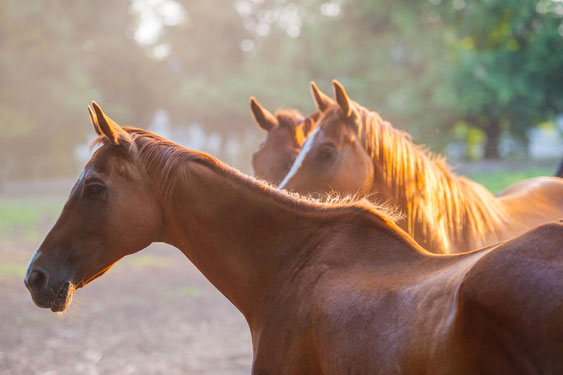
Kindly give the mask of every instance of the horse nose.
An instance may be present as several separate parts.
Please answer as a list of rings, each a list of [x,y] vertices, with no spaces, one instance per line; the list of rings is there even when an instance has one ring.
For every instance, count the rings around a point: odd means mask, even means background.
[[[40,269],[33,269],[24,280],[26,287],[31,291],[38,291],[42,289],[46,286],[47,282],[47,276],[46,272]]]

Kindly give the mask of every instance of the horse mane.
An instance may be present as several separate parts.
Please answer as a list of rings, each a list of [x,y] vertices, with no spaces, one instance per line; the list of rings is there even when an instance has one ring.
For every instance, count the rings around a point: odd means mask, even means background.
[[[275,117],[277,118],[279,125],[287,127],[292,130],[303,122],[305,118],[299,110],[290,108],[286,108],[282,109],[278,109],[275,113]]]
[[[321,199],[279,189],[269,182],[246,175],[234,168],[228,166],[212,156],[205,153],[187,149],[171,141],[146,130],[130,127],[122,127],[131,136],[131,142],[126,146],[129,151],[135,149],[145,169],[153,175],[155,193],[165,199],[170,199],[176,187],[181,186],[189,179],[189,170],[183,167],[189,162],[194,162],[207,167],[232,180],[237,181],[258,192],[268,191],[273,198],[297,209],[307,206],[308,208],[319,209],[324,212],[335,211],[349,211],[367,213],[374,215],[383,222],[391,223],[402,218],[394,206],[386,203],[377,204],[366,199],[360,199],[356,196],[339,196],[335,194],[326,196]],[[111,143],[107,137],[101,135],[93,141],[92,145],[103,145]]]
[[[422,230],[424,236],[432,235],[446,249],[450,247],[452,240],[462,240],[468,235],[474,238],[479,238],[479,234],[492,233],[498,223],[506,220],[506,212],[495,200],[494,196],[483,186],[452,172],[443,157],[434,155],[425,148],[413,143],[409,134],[395,128],[378,114],[353,102],[358,113],[357,130],[358,138],[362,140],[365,149],[376,165],[381,165],[384,181],[393,195],[406,209],[408,232],[414,236],[415,232],[415,223],[424,223]]]

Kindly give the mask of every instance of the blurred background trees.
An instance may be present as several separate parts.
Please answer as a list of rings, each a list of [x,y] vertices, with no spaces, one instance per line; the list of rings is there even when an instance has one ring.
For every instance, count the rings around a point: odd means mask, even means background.
[[[313,79],[329,94],[331,78],[339,79],[356,101],[380,113],[397,127],[411,132],[418,143],[427,143],[437,152],[447,151],[450,144],[462,144],[465,157],[479,156],[472,146],[483,142],[485,158],[499,158],[501,137],[509,137],[516,150],[525,156],[531,128],[553,121],[563,110],[563,2],[554,0],[431,0],[414,2],[406,0],[313,0],[299,1],[276,0],[193,1],[183,0],[77,1],[0,0],[0,178],[29,178],[73,174],[77,168],[75,148],[93,136],[85,107],[93,98],[119,123],[147,128],[154,124],[156,113],[164,113],[172,129],[197,123],[204,131],[221,135],[226,140],[236,140],[246,148],[257,147],[257,143],[243,141],[249,136],[260,137],[248,114],[248,98],[254,94],[267,108],[295,107],[307,114],[314,110],[307,84]],[[250,149],[233,163],[248,172]]]

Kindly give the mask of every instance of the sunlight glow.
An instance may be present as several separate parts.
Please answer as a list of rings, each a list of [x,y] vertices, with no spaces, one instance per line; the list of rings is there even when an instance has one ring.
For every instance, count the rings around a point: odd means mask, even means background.
[[[341,12],[341,6],[339,3],[333,2],[326,2],[321,5],[321,12],[324,16],[331,17],[337,17]]]
[[[134,34],[134,38],[139,44],[150,45],[156,43],[163,26],[175,26],[185,21],[187,17],[185,9],[177,2],[173,0],[133,0],[130,8],[130,12],[136,15],[138,20],[138,24]]]

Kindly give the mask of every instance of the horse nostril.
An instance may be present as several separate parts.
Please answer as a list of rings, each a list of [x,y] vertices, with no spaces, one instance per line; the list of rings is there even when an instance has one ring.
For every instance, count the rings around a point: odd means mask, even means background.
[[[31,290],[37,290],[35,291],[42,289],[45,285],[47,280],[47,276],[45,272],[41,270],[35,270],[31,272],[29,276],[25,281],[26,286]]]

